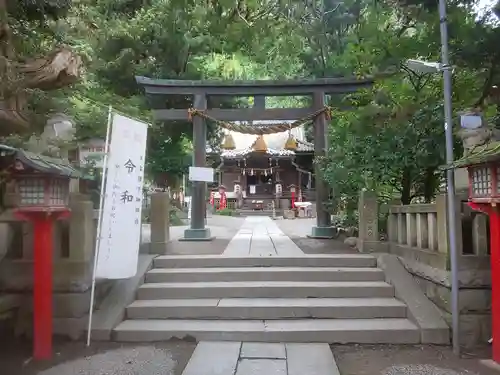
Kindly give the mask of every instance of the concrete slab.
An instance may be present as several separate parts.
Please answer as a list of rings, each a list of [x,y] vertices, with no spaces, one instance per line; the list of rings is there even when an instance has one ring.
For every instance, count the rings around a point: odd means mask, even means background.
[[[449,344],[450,340],[450,330],[437,307],[428,299],[410,274],[404,267],[396,256],[389,254],[381,254],[378,258],[378,266],[385,271],[386,280],[394,286],[396,296],[402,300],[408,307],[409,317],[420,328],[421,334],[421,342],[424,344]]]
[[[224,268],[220,267],[208,268],[179,268],[175,269],[161,268],[151,270],[146,275],[146,282],[150,283],[161,282],[192,282],[241,281],[285,281],[290,280],[313,281],[381,281],[385,280],[385,276],[382,270],[377,268],[358,267],[347,267],[343,268],[337,267],[228,267]]]
[[[417,327],[407,319],[393,318],[385,318],[381,319],[302,319],[270,320],[197,320],[192,319],[184,320],[180,319],[170,320],[126,320],[114,329],[115,339],[119,341],[136,342],[151,342],[167,340],[174,338],[188,338],[203,341],[284,342],[300,342],[311,343],[315,342],[336,343],[359,343],[374,344],[379,343],[402,344],[417,344],[420,340],[420,333]]]
[[[283,233],[272,219],[266,216],[251,216],[246,218],[240,229],[229,243],[223,254],[225,256],[237,257],[246,256],[267,257],[293,255],[300,256],[304,253]]]
[[[311,282],[289,281],[248,281],[246,282],[206,282],[180,283],[149,283],[140,286],[137,293],[137,299],[165,299],[172,298],[176,299],[187,298],[235,298],[243,296],[247,298],[299,298],[312,297],[316,298],[327,297],[333,298],[340,297],[358,298],[363,297],[394,297],[394,288],[386,282],[379,281],[363,282]]]
[[[237,367],[240,352],[241,344],[240,342],[199,342],[191,358],[183,372],[182,375],[234,375]]]
[[[330,348],[328,344],[322,343],[314,344],[286,343],[288,375],[303,375],[307,374],[322,375],[340,375],[339,371]]]
[[[94,312],[92,323],[92,340],[110,340],[112,331],[125,317],[126,308],[135,298],[137,288],[143,283],[146,272],[151,268],[155,255],[140,254],[139,257],[137,274],[133,278],[116,281],[108,295],[101,304],[98,310]],[[83,327],[79,329],[87,329]]]
[[[240,357],[243,359],[286,359],[286,354],[285,345],[282,343],[251,343],[247,342],[242,344],[241,352]]]
[[[236,375],[254,375],[258,374],[267,375],[287,375],[286,360],[264,359],[241,359],[236,372]]]
[[[269,257],[243,256],[236,257],[234,256],[204,255],[177,255],[159,256],[154,261],[154,268],[199,268],[222,267],[328,267],[376,267],[377,258],[370,254],[303,254],[299,256],[297,255]]]
[[[209,299],[174,299],[152,300],[138,300],[132,303],[127,309],[127,318],[132,319],[264,319],[284,319],[311,318],[344,319],[393,318],[407,318],[407,309],[405,304],[394,298],[241,298]]]

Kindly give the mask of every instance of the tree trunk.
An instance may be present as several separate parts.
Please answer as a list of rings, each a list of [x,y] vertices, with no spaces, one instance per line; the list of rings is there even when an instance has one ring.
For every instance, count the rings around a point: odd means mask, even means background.
[[[411,172],[409,168],[405,168],[403,171],[402,175],[401,184],[401,202],[403,205],[407,205],[411,203]]]
[[[431,167],[426,169],[425,173],[424,182],[424,198],[426,203],[430,203],[432,200],[434,196],[436,188],[436,183],[435,168]]]

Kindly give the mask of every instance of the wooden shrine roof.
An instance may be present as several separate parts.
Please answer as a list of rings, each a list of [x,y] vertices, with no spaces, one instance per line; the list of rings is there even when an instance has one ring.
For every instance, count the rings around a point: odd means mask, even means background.
[[[456,160],[451,164],[443,167],[443,169],[454,168],[460,168],[467,167],[472,165],[498,161],[500,160],[500,141],[496,141],[494,142],[490,142],[482,146],[478,146],[474,149],[468,155]]]
[[[83,172],[73,166],[65,160],[35,153],[21,149],[17,149],[6,145],[0,145],[0,157],[11,157],[38,172],[62,177],[75,178],[92,179],[92,177],[84,174]]]

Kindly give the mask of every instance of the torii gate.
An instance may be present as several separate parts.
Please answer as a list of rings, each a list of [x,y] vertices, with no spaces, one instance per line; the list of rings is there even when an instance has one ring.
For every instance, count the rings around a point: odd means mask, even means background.
[[[372,87],[374,79],[338,78],[277,81],[266,80],[256,81],[198,81],[153,79],[145,77],[136,77],[136,81],[145,88],[146,95],[161,96],[174,95],[193,98],[193,109],[181,109],[153,108],[154,119],[158,121],[179,120],[193,120],[193,141],[194,147],[193,166],[198,167],[206,167],[206,117],[214,118],[221,121],[291,120],[302,119],[317,113],[314,117],[314,140],[315,158],[325,157],[326,151],[326,116],[325,95],[351,93],[363,88]],[[192,203],[191,227],[185,230],[183,240],[200,241],[212,240],[210,229],[205,227],[206,197],[206,182],[193,182]],[[315,167],[316,183],[316,213],[317,223],[312,229],[311,238],[334,238],[337,229],[331,226],[330,213],[326,210],[325,203],[329,197],[329,187],[321,177],[321,171],[317,162]],[[265,98],[274,96],[312,96],[312,108],[265,108]],[[254,107],[233,109],[207,108],[207,99],[214,96],[235,97],[254,97]],[[154,100],[155,103],[165,103],[166,101]],[[199,116],[202,112],[206,116]]]

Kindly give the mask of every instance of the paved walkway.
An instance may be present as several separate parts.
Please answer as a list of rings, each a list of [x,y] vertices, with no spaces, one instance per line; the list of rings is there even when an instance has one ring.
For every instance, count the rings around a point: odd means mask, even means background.
[[[225,256],[235,257],[262,256],[300,256],[304,255],[303,251],[287,236],[283,232],[270,217],[258,216],[252,216],[246,218],[239,230],[229,243],[223,254]]]
[[[182,375],[252,375],[256,374],[271,375],[338,375],[339,372],[328,344],[318,344],[226,342],[200,342],[197,347]],[[248,257],[301,256],[305,255],[302,251],[276,224],[271,218],[263,216],[254,216],[246,218],[239,230],[229,243],[222,255],[229,257]]]
[[[200,342],[194,352],[182,375],[255,375],[259,374],[266,375],[340,375],[334,360],[333,355],[328,344],[264,343],[217,342]]]

